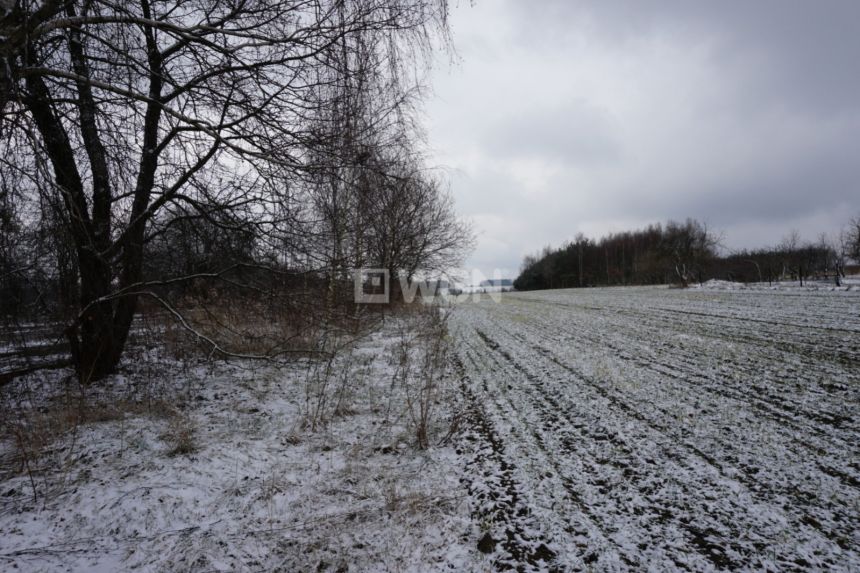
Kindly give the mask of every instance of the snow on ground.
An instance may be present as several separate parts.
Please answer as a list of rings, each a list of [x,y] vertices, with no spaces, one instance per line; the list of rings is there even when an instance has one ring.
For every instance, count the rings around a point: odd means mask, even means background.
[[[281,366],[244,363],[183,364],[167,359],[163,350],[137,350],[120,375],[87,391],[88,423],[77,425],[39,448],[40,455],[23,458],[13,435],[6,434],[0,448],[0,571],[394,571],[480,570],[486,560],[474,547],[480,533],[472,523],[467,490],[461,485],[462,465],[451,445],[436,445],[450,429],[450,395],[441,379],[436,415],[429,431],[434,446],[424,451],[415,448],[415,425],[405,398],[415,399],[414,369],[405,377],[400,353],[413,334],[409,319],[386,320],[386,326],[362,341],[331,364]],[[63,402],[75,403],[78,391],[61,380],[66,371],[18,382],[4,389],[4,417],[27,413],[31,431],[62,424]],[[407,352],[418,352],[414,339]]]
[[[858,571],[860,563],[860,292],[611,288],[505,294],[501,305],[488,300],[458,306],[452,327],[458,342],[456,360],[473,419],[460,453],[467,459],[469,492],[476,501],[475,520],[483,519],[489,532],[483,543],[498,568],[528,562],[530,569],[555,568],[559,570],[798,571],[805,570]]]
[[[41,455],[23,458],[13,431],[0,446],[0,570],[282,571],[722,571],[860,571],[860,290],[674,289],[641,287],[517,293],[455,304],[448,324],[453,351],[447,372],[436,373],[440,386],[429,450],[417,450],[414,414],[421,392],[421,351],[429,341],[412,336],[407,319],[392,320],[330,365],[165,362],[164,349],[140,350],[110,383],[88,390],[87,404],[121,404],[113,411],[90,407],[87,423],[35,448]],[[32,378],[4,389],[3,415],[22,411],[62,423],[60,404],[76,402],[76,389],[53,378]]]
[[[840,286],[836,285],[833,279],[823,279],[805,280],[802,287],[798,281],[784,281],[749,283],[734,282],[716,279],[712,279],[700,284],[693,284],[690,288],[709,290],[797,290],[818,291],[822,290],[833,291],[860,291],[860,275],[850,275],[840,280]]]

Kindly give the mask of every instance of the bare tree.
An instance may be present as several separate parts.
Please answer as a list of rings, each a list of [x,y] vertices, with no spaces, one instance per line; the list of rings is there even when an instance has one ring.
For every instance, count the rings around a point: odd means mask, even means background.
[[[785,236],[778,247],[783,257],[783,275],[787,271],[798,278],[800,286],[803,286],[804,272],[805,272],[804,261],[802,257],[802,242],[799,230],[793,229]]]
[[[309,119],[336,101],[319,96],[331,78],[319,71],[329,65],[322,56],[349,36],[361,36],[389,46],[424,45],[434,29],[445,30],[446,0],[136,0],[122,3],[105,0],[15,0],[0,7],[0,120],[2,171],[21,174],[28,184],[26,192],[58,207],[74,249],[77,310],[66,332],[79,378],[96,381],[113,371],[121,357],[140,298],[150,292],[143,273],[148,244],[175,220],[203,220],[226,228],[242,226],[255,234],[290,241],[305,228],[295,226],[305,205],[296,196],[309,169],[308,160],[320,145]],[[395,69],[408,53],[390,49],[378,62]]]
[[[860,216],[859,216],[852,219],[844,232],[844,236],[845,254],[856,262],[860,262]]]
[[[322,85],[323,98],[330,98],[336,105],[320,108],[315,123],[319,139],[326,143],[315,150],[312,192],[318,224],[313,227],[321,246],[314,254],[328,269],[330,298],[338,285],[345,285],[352,269],[369,266],[388,269],[391,278],[411,281],[419,274],[441,274],[462,263],[463,254],[473,245],[470,227],[456,217],[451,198],[442,181],[426,168],[416,145],[422,138],[421,130],[414,120],[415,105],[421,94],[421,84],[405,85],[402,70],[392,69],[378,59],[386,50],[361,36],[346,35],[324,54],[330,65],[323,71],[329,80]]]
[[[457,218],[450,195],[442,190],[441,183],[423,173],[418,173],[411,177],[394,178],[381,188],[385,191],[377,196],[381,204],[376,211],[380,215],[373,220],[371,238],[371,252],[382,267],[388,268],[392,276],[412,281],[419,272],[426,274],[440,273],[462,264],[463,256],[472,246],[473,236],[470,226]]]
[[[831,235],[827,233],[820,233],[817,248],[821,258],[821,265],[825,280],[832,271],[835,286],[841,286],[841,281],[844,276],[845,253],[844,252],[844,239],[841,233],[837,235]]]
[[[671,221],[667,224],[663,241],[663,248],[667,255],[671,258],[676,276],[683,286],[687,286],[692,280],[701,280],[703,268],[707,261],[715,256],[719,238],[709,230],[707,225],[693,219],[688,219],[682,224]]]

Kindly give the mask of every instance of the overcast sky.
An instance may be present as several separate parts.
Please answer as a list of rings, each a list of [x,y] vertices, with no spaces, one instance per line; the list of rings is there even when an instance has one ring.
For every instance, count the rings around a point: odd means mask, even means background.
[[[671,219],[695,217],[724,234],[727,248],[773,245],[794,228],[806,239],[816,239],[821,232],[838,230],[851,216],[860,214],[860,1],[764,0],[693,2],[665,1],[480,0],[473,8],[463,1],[453,9],[451,21],[459,63],[438,62],[432,78],[434,93],[426,107],[431,161],[448,169],[459,212],[474,222],[479,243],[469,263],[488,274],[496,267],[515,277],[523,255],[572,238],[579,230],[592,237]]]

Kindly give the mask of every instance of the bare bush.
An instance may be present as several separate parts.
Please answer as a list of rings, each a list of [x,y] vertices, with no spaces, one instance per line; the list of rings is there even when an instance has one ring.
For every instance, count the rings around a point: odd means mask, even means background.
[[[353,402],[356,393],[364,386],[367,373],[367,361],[355,356],[350,348],[346,348],[341,351],[332,351],[328,359],[311,362],[307,368],[304,385],[304,400],[302,410],[304,427],[312,431],[316,431],[327,426],[335,417],[348,415],[353,412]]]
[[[431,446],[431,435],[437,421],[436,416],[443,403],[450,410],[454,408],[454,403],[448,370],[449,364],[450,338],[448,334],[447,313],[437,305],[417,305],[413,308],[411,320],[406,321],[397,345],[396,364],[393,380],[403,391],[405,410],[418,447],[424,449]],[[454,414],[452,421],[458,419]]]

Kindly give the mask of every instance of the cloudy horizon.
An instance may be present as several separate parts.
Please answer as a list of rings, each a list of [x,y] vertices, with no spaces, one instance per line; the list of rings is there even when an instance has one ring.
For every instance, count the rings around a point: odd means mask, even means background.
[[[860,74],[856,73],[856,57],[860,52],[860,4],[845,2],[668,3],[623,1],[592,4],[557,0],[536,4],[501,0],[455,5],[450,18],[459,63],[440,58],[432,77],[433,93],[426,106],[431,161],[448,172],[459,213],[473,221],[479,242],[468,264],[489,275],[498,267],[514,278],[523,257],[548,245],[557,246],[581,232],[592,238],[673,219],[696,218],[723,236],[726,249],[775,245],[793,229],[810,242],[824,232],[833,233],[860,211],[860,174],[855,141],[860,125]]]

